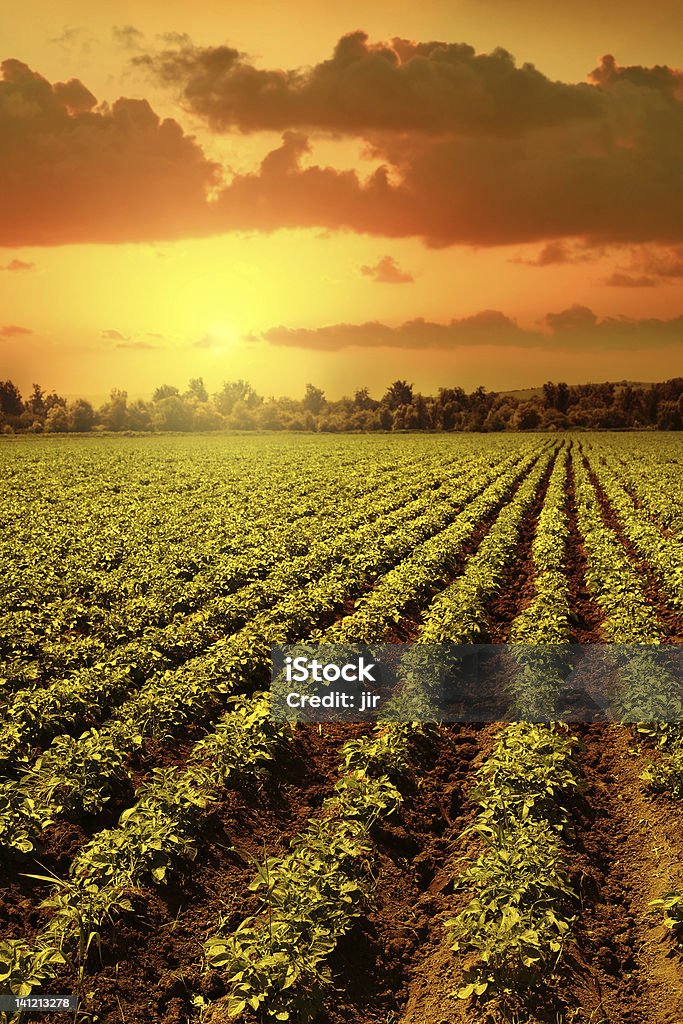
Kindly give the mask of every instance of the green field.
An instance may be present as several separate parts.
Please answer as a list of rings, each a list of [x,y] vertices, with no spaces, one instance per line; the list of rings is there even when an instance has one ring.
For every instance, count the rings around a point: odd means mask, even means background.
[[[79,993],[81,1021],[168,1024],[197,1021],[443,1024],[444,1020],[670,1024],[683,1019],[683,991],[674,969],[683,928],[683,731],[679,725],[562,727],[549,724],[280,726],[269,720],[270,644],[306,639],[320,642],[670,644],[683,642],[683,444],[676,434],[558,434],[74,436],[4,438],[0,443],[0,715],[0,992]]]

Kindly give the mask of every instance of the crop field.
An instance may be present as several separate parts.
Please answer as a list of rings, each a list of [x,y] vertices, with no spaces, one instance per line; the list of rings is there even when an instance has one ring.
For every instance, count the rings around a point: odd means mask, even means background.
[[[324,643],[683,643],[683,446],[677,434],[479,434],[6,438],[0,447],[0,991],[18,995],[79,994],[77,1013],[2,1014],[0,1020],[124,1024],[312,1022],[319,1024],[679,1024],[683,1019],[683,725],[484,724],[282,725],[270,720],[270,644],[307,639]]]

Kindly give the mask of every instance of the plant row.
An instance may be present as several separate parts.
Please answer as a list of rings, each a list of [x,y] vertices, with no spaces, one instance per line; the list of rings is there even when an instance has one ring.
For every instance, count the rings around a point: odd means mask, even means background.
[[[609,465],[603,460],[593,459],[592,468],[626,536],[652,568],[665,591],[668,600],[674,608],[683,608],[683,543],[664,537],[642,509],[638,508]]]
[[[509,501],[510,491],[538,459],[547,465],[548,453],[544,456],[530,455],[507,473],[501,474],[487,490],[470,502],[449,526],[390,571],[375,585],[370,593],[359,600],[353,614],[342,619],[325,633],[325,643],[341,643],[357,640],[365,642],[381,641],[389,624],[398,622],[407,604],[412,601],[422,602],[442,588],[463,548],[478,526],[495,512],[504,502]]]
[[[271,760],[285,733],[271,721],[269,694],[257,694],[248,699],[236,699],[213,733],[194,745],[187,768],[154,769],[150,779],[139,787],[135,804],[122,813],[117,827],[100,831],[72,860],[67,879],[42,878],[53,885],[54,892],[40,906],[51,914],[48,923],[33,942],[0,939],[0,983],[16,995],[24,995],[53,976],[66,961],[82,970],[91,942],[99,942],[103,928],[125,913],[134,911],[135,889],[145,882],[163,883],[177,866],[195,858],[203,820],[210,805],[219,799],[224,790],[240,779],[257,777]]]
[[[0,752],[0,763],[10,764],[30,743],[105,717],[112,710],[119,720],[130,724],[129,733],[135,736],[140,717],[136,710],[156,721],[155,708],[164,707],[160,695],[177,684],[191,704],[192,692],[206,693],[208,687],[225,678],[236,663],[242,678],[252,656],[274,643],[313,627],[318,619],[363,585],[371,575],[383,572],[430,536],[446,528],[458,502],[468,501],[487,485],[491,471],[475,470],[462,482],[452,503],[448,498],[435,505],[425,499],[429,511],[406,521],[406,509],[394,511],[389,522],[381,520],[357,531],[352,539],[343,535],[332,545],[320,545],[305,566],[283,565],[278,590],[271,581],[277,600],[274,609],[258,612],[262,603],[270,603],[273,594],[269,587],[259,584],[252,607],[242,608],[240,615],[250,620],[229,638],[213,642],[206,653],[190,659],[173,671],[163,671],[172,653],[141,642],[114,651],[108,663],[86,669],[43,690],[19,691],[6,709]],[[190,645],[214,640],[218,622],[201,627],[196,623],[184,635]],[[313,576],[332,561],[333,568],[316,581]],[[174,707],[181,707],[173,692],[168,694]],[[130,700],[124,700],[131,690],[137,691]],[[387,533],[388,524],[396,527]],[[298,579],[298,590],[292,585]]]
[[[21,612],[0,624],[0,642],[7,651],[17,651],[19,656],[4,662],[0,670],[0,696],[28,683],[42,685],[57,673],[101,661],[109,648],[139,638],[147,645],[172,641],[178,633],[177,643],[195,627],[229,617],[235,603],[235,592],[245,587],[245,606],[254,596],[277,588],[278,580],[273,578],[273,570],[284,564],[291,564],[290,585],[296,581],[298,568],[305,573],[307,564],[328,550],[331,541],[404,508],[407,514],[428,508],[424,495],[438,482],[440,496],[446,496],[452,488],[456,472],[436,474],[437,467],[394,481],[384,494],[351,495],[345,502],[338,499],[335,518],[311,514],[308,509],[298,518],[290,516],[285,531],[281,522],[266,531],[258,520],[249,535],[254,540],[237,554],[219,555],[213,563],[209,580],[202,576],[174,589],[171,600],[163,607],[148,592],[111,609],[87,607],[77,600],[45,605],[41,610]],[[467,469],[457,477],[457,483],[468,476]]]
[[[485,846],[482,853],[470,864],[458,886],[471,896],[463,911],[446,923],[453,936],[453,950],[467,955],[469,964],[457,994],[464,998],[520,993],[544,983],[557,965],[570,937],[576,898],[569,881],[565,836],[569,830],[569,801],[579,785],[579,772],[573,757],[574,740],[566,731],[552,725],[520,721],[511,723],[502,732],[494,750],[478,771],[478,780],[470,796],[480,808],[471,830]],[[520,646],[515,714],[531,713],[541,718],[562,684],[563,662],[551,653],[568,642],[569,610],[567,582],[562,570],[565,564],[569,529],[566,506],[567,450],[563,448],[555,462],[532,544],[535,596],[513,621],[510,642]],[[540,665],[537,646],[532,662],[525,653],[525,644],[550,645],[548,664]]]
[[[206,964],[224,974],[227,994],[219,1003],[229,1019],[242,1019],[247,1012],[259,1021],[311,1021],[320,1010],[325,992],[333,986],[328,960],[340,940],[367,906],[373,887],[371,825],[398,810],[402,798],[395,780],[407,767],[407,743],[414,730],[409,725],[376,729],[374,734],[344,745],[334,796],[324,803],[321,817],[310,821],[307,829],[292,840],[289,852],[281,857],[268,857],[259,864],[250,890],[258,895],[258,908],[231,931],[224,921],[206,943]]]
[[[265,675],[271,643],[304,634],[323,612],[343,600],[352,580],[348,567],[335,577],[326,576],[303,594],[293,595],[273,612],[257,616],[236,635],[214,646],[207,656],[190,661],[173,672],[156,677],[114,711],[115,720],[98,731],[92,729],[76,740],[67,735],[60,736],[17,780],[9,780],[0,786],[0,843],[19,852],[30,852],[41,829],[60,816],[99,811],[116,787],[128,778],[125,756],[141,745],[147,735],[163,736],[189,722],[203,721],[222,707],[228,694],[249,684],[258,668]],[[407,529],[401,534],[408,550],[413,550],[414,535]],[[387,547],[380,539],[377,555],[381,558]],[[512,476],[524,471],[524,467],[511,471]],[[370,557],[373,549],[366,549],[365,556]]]

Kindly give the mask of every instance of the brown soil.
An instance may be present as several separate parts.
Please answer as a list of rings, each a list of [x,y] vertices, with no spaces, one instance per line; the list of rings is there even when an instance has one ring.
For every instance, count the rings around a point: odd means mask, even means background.
[[[390,823],[375,833],[379,867],[374,905],[364,920],[340,943],[330,963],[340,987],[334,999],[328,1001],[319,1024],[383,1024],[396,1019],[409,996],[409,979],[414,965],[434,931],[435,922],[448,902],[453,879],[448,869],[452,840],[469,824],[473,811],[466,798],[473,770],[490,751],[498,726],[444,726],[437,740],[419,740],[414,758],[420,762],[419,784],[403,788],[405,800],[399,821]]]
[[[582,728],[585,749],[580,759],[587,783],[585,811],[579,813],[576,850],[586,863],[583,885],[585,900],[576,925],[576,962],[567,964],[562,997],[566,1010],[577,1008],[576,1021],[615,1024],[679,1024],[683,1019],[683,963],[662,923],[662,914],[649,903],[670,889],[683,887],[683,810],[679,804],[646,792],[639,777],[647,758],[632,751],[633,737],[629,729],[616,725],[595,725]]]
[[[247,887],[253,876],[253,861],[285,850],[289,841],[320,809],[335,784],[339,744],[365,730],[360,726],[298,726],[291,748],[278,763],[278,776],[259,792],[232,792],[208,817],[193,868],[176,873],[170,886],[147,887],[133,894],[135,917],[121,920],[104,938],[102,960],[92,953],[84,985],[86,1020],[132,1024],[181,1024],[192,1014],[191,997],[198,992],[209,1001],[219,1000],[226,990],[220,972],[203,971],[202,946],[222,918],[232,930],[257,906]],[[416,770],[400,784],[405,800],[399,815],[376,829],[375,891],[365,914],[339,944],[330,962],[336,987],[319,1018],[319,1024],[383,1024],[397,1014],[408,995],[406,978],[443,902],[451,880],[445,867],[452,838],[463,830],[471,814],[465,796],[473,767],[490,749],[497,726],[452,725],[430,737],[415,737],[411,759]],[[49,987],[54,991],[73,991],[74,976],[67,971]],[[48,1024],[62,1024],[61,1019],[48,1015],[41,1018]]]

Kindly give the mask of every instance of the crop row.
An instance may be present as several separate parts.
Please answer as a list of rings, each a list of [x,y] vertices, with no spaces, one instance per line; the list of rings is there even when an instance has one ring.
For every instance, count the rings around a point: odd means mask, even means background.
[[[636,507],[632,499],[607,463],[596,459],[592,463],[595,474],[625,534],[637,550],[650,564],[664,589],[672,606],[676,608],[683,608],[683,543],[665,537],[651,521],[643,510]]]
[[[272,756],[284,733],[270,720],[269,694],[257,694],[248,699],[237,699],[213,732],[194,746],[187,768],[156,769],[149,780],[139,787],[135,804],[122,813],[117,827],[99,832],[73,859],[66,879],[45,878],[55,889],[41,905],[52,916],[32,944],[22,940],[0,940],[0,982],[15,994],[23,995],[55,974],[65,962],[65,955],[80,969],[94,940],[100,941],[101,930],[119,915],[134,912],[134,890],[143,882],[162,883],[179,864],[195,858],[197,849],[196,843],[206,811],[236,779],[258,775]]]
[[[468,505],[447,529],[437,535],[383,577],[370,593],[359,600],[355,612],[341,620],[325,633],[325,643],[341,643],[360,639],[364,642],[380,641],[390,623],[398,622],[407,604],[412,601],[420,602],[442,588],[464,546],[480,523],[487,518],[503,502],[510,488],[510,480],[508,475],[501,477],[486,491]],[[538,480],[550,457],[547,453],[540,458],[541,469],[532,470],[532,474],[520,487],[525,495]],[[509,508],[509,503],[501,514],[504,518]]]
[[[497,588],[514,554],[524,520],[529,508],[537,497],[540,485],[558,451],[554,447],[547,450],[521,485],[514,497],[503,509],[474,555],[469,558],[462,574],[433,601],[429,608],[419,635],[420,642],[429,644],[450,643],[475,643],[484,635],[485,607],[487,601]]]
[[[588,583],[606,613],[602,629],[606,638],[616,643],[648,645],[659,642],[661,635],[646,607],[639,578],[631,566],[616,536],[603,522],[597,511],[597,496],[592,486],[584,459],[579,456],[575,462],[579,519],[592,568]],[[654,790],[669,792],[672,796],[683,796],[683,735],[680,723],[682,709],[678,682],[645,648],[642,652],[631,650],[626,664],[621,666],[624,709],[628,721],[637,721],[639,710],[645,702],[647,711],[637,729],[641,734],[659,740],[662,758],[647,767],[642,777]],[[652,902],[664,915],[665,922],[679,940],[683,938],[683,893],[671,891]],[[658,706],[658,715],[651,713],[654,701]]]
[[[123,604],[106,609],[66,600],[58,604],[48,603],[39,610],[14,613],[0,619],[0,646],[9,656],[0,669],[1,689],[6,692],[33,679],[42,685],[55,673],[99,661],[105,651],[143,633],[146,645],[154,642],[155,630],[168,625],[173,619],[199,609],[193,620],[195,624],[220,615],[221,603],[215,599],[225,597],[250,584],[264,587],[273,569],[286,560],[301,564],[312,548],[320,550],[343,531],[347,532],[421,499],[425,508],[425,493],[442,496],[456,477],[453,469],[432,464],[425,469],[391,481],[387,490],[379,495],[367,491],[337,498],[335,519],[313,514],[308,509],[299,517],[289,516],[267,530],[258,518],[244,537],[245,543],[239,554],[219,554],[212,560],[210,573],[199,573],[187,584],[175,584],[164,603],[150,593],[138,595]],[[469,465],[466,459],[461,475],[468,476]]]
[[[259,865],[250,890],[259,894],[259,908],[230,932],[221,923],[206,944],[207,965],[224,973],[227,995],[220,1003],[230,1020],[248,1012],[255,1013],[259,1021],[310,1021],[319,1013],[324,992],[332,982],[327,961],[338,942],[365,909],[374,884],[371,866],[372,846],[370,831],[373,823],[395,812],[402,800],[396,781],[407,768],[408,740],[415,730],[409,725],[376,728],[374,735],[352,741],[343,746],[335,795],[325,802],[321,817],[310,821],[307,829],[292,840],[289,853],[282,857],[268,857]]]
[[[330,607],[347,593],[350,581],[348,574],[335,582],[329,576],[307,590],[308,606],[293,594],[283,611],[257,616],[240,632],[214,648],[208,658],[196,659],[148,684],[116,710],[114,722],[100,731],[91,730],[77,741],[66,735],[57,737],[50,748],[17,780],[4,783],[0,789],[0,842],[12,845],[18,851],[30,851],[35,836],[46,823],[65,813],[86,810],[92,813],[100,809],[115,785],[126,779],[125,755],[140,745],[145,735],[160,735],[189,721],[199,721],[224,701],[226,694],[249,684],[259,666],[265,671],[270,645],[280,628],[280,639],[287,639],[294,629],[301,634],[324,609]],[[526,460],[488,488],[498,497],[524,471]],[[406,529],[407,550],[413,550],[414,536]],[[12,829],[12,820],[24,822],[22,830]]]
[[[474,554],[469,557],[456,581],[444,589],[428,607],[414,644],[404,656],[401,667],[402,687],[383,706],[383,716],[388,720],[440,720],[441,670],[449,657],[447,651],[434,652],[434,644],[454,645],[476,643],[486,636],[487,606],[491,596],[496,592],[513,557],[523,523],[530,506],[538,495],[538,489],[557,455],[557,449],[553,446],[542,454],[509,503],[505,505]]]
[[[453,950],[467,954],[469,965],[457,994],[464,999],[526,989],[543,983],[562,955],[570,934],[576,895],[570,886],[563,834],[568,830],[568,799],[579,785],[579,772],[572,755],[575,740],[559,728],[520,720],[504,728],[490,757],[482,765],[470,797],[480,808],[471,830],[484,845],[483,851],[469,866],[458,886],[471,896],[463,911],[446,923],[453,935]],[[510,640],[520,647],[515,712],[544,718],[562,682],[562,663],[552,651],[543,665],[528,657],[525,645],[563,645],[568,640],[569,610],[567,583],[561,571],[565,564],[569,530],[566,507],[567,450],[563,449],[555,462],[532,544],[535,597],[512,623]]]
[[[567,800],[579,785],[579,774],[572,753],[576,740],[559,729],[517,721],[505,729],[491,755],[477,772],[478,780],[469,797],[480,807],[471,831],[484,842],[484,850],[468,867],[459,885],[472,897],[462,911],[445,923],[452,933],[454,950],[467,955],[470,964],[458,993],[461,998],[522,991],[545,982],[561,957],[569,936],[577,894],[571,890],[563,832],[567,831],[569,814]]]
[[[348,536],[341,534],[333,544],[322,544],[297,564],[285,564],[268,585],[257,584],[243,594],[219,603],[218,621],[194,621],[186,627],[174,626],[164,651],[163,634],[155,637],[158,647],[140,642],[114,650],[108,663],[86,669],[45,689],[19,691],[6,708],[3,739],[0,745],[0,761],[10,762],[27,744],[105,715],[131,691],[153,676],[138,694],[118,708],[117,719],[125,721],[133,715],[136,720],[129,731],[135,736],[139,717],[135,715],[135,707],[157,701],[160,691],[167,690],[172,677],[155,671],[177,660],[178,646],[188,655],[214,638],[218,627],[231,630],[248,620],[236,634],[212,644],[207,653],[190,659],[186,663],[192,688],[200,676],[215,679],[215,668],[235,659],[245,668],[258,636],[262,647],[288,634],[286,629],[311,628],[317,618],[362,585],[372,574],[383,572],[429,536],[446,528],[455,509],[487,485],[491,473],[476,468],[459,485],[454,495],[435,505],[429,498],[416,499],[418,510],[426,508],[422,515],[406,522],[406,509],[400,509]],[[502,476],[507,481],[522,473],[534,456],[529,456]],[[312,579],[331,563],[333,568],[316,581]],[[183,665],[172,674],[175,684],[183,670]],[[273,611],[259,610],[276,600]],[[301,581],[314,581],[301,587]]]
[[[591,447],[597,451],[613,466],[628,492],[645,511],[666,530],[679,540],[683,539],[683,502],[680,496],[680,462],[665,459],[664,453],[656,451],[653,447],[643,450],[646,443],[645,437],[639,437],[637,446],[626,445],[626,438],[621,438],[619,445],[606,446],[602,437],[599,442],[593,441]]]

